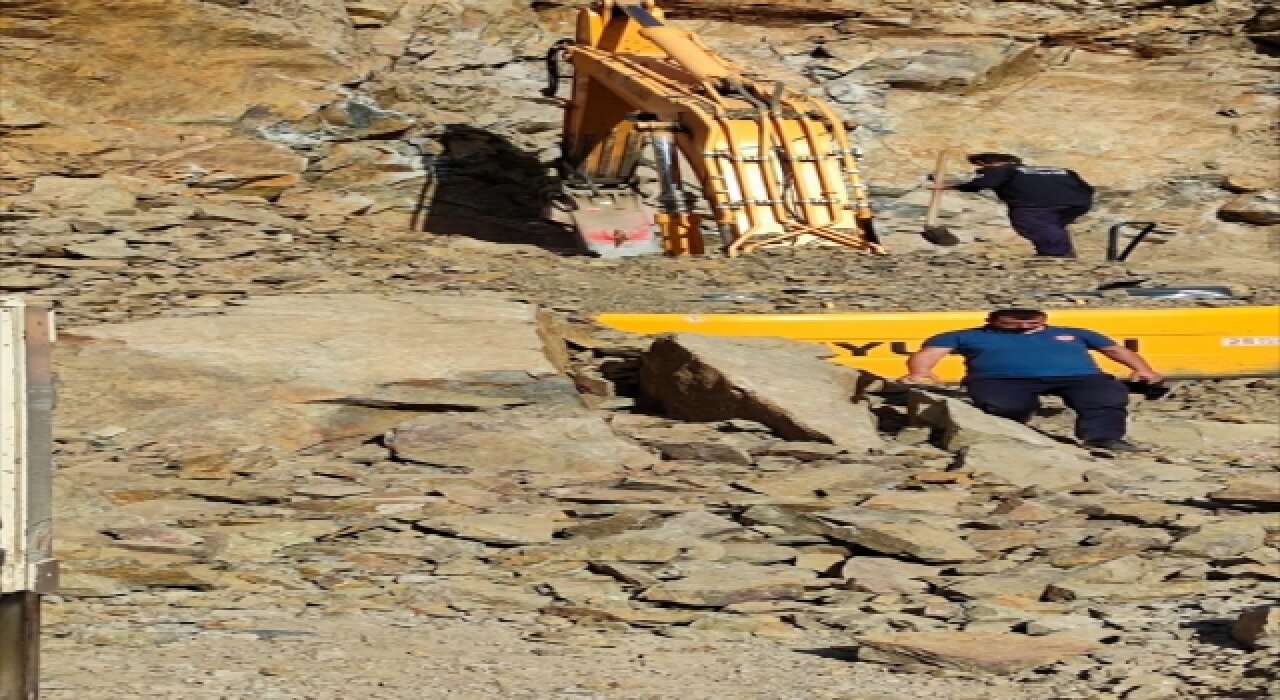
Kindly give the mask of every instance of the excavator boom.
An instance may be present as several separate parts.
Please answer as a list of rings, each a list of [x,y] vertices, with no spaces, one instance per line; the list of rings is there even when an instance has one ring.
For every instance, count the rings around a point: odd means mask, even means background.
[[[881,253],[873,228],[869,201],[859,173],[858,158],[845,125],[825,103],[777,82],[765,82],[716,54],[690,32],[664,24],[662,11],[651,1],[627,4],[604,0],[579,13],[575,40],[563,47],[563,59],[573,66],[572,89],[564,113],[562,186],[556,205],[589,248],[602,255],[619,256],[661,251],[674,255],[703,253],[701,222],[694,197],[683,187],[686,168],[696,180],[727,254],[736,255],[768,246],[824,243]],[[651,215],[636,189],[636,165],[649,147],[660,187],[659,212]],[[652,236],[652,223],[657,225],[661,237]]]

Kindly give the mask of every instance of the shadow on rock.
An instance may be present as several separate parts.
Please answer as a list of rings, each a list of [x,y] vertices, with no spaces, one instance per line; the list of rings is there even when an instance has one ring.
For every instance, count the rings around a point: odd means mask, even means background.
[[[439,138],[444,148],[440,155],[424,155],[424,169],[427,175],[417,201],[412,221],[412,229],[439,235],[460,236],[499,244],[530,244],[561,253],[573,253],[576,248],[572,238],[562,227],[544,220],[541,215],[543,192],[547,184],[546,168],[535,155],[519,148],[502,135],[464,124],[450,124]]]
[[[1222,618],[1217,619],[1206,619],[1193,621],[1184,625],[1194,631],[1194,637],[1197,642],[1224,648],[1235,649],[1245,649],[1243,645],[1231,636],[1230,630],[1233,620]]]
[[[854,646],[849,646],[845,647],[826,647],[806,649],[795,649],[799,653],[839,661],[853,662],[858,661],[858,647]]]

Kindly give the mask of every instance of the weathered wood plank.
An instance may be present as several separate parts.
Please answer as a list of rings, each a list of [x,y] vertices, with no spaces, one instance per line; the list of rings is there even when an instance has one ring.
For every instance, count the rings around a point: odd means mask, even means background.
[[[32,592],[0,594],[0,700],[35,700],[38,696],[40,607],[40,596]]]

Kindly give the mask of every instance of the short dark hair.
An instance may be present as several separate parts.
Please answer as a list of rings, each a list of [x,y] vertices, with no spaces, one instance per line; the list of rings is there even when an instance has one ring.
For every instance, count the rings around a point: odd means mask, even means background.
[[[1043,310],[1024,308],[1013,308],[996,310],[989,313],[987,320],[992,321],[1002,318],[1008,318],[1018,320],[1033,320],[1047,317],[1047,315]]]
[[[1004,163],[1021,164],[1022,160],[1014,154],[982,152],[967,155],[967,161],[972,164],[977,165],[1003,164]]]

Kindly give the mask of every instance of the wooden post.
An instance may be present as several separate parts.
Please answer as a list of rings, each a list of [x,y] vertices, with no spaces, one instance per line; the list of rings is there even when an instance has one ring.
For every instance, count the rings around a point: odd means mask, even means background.
[[[32,592],[0,593],[0,700],[34,700],[38,697],[40,614],[39,594]]]
[[[0,700],[34,700],[38,695],[40,624],[40,594],[57,590],[57,563],[52,557],[52,411],[55,398],[50,354],[54,337],[52,314],[47,307],[28,305],[20,297],[0,297]]]

